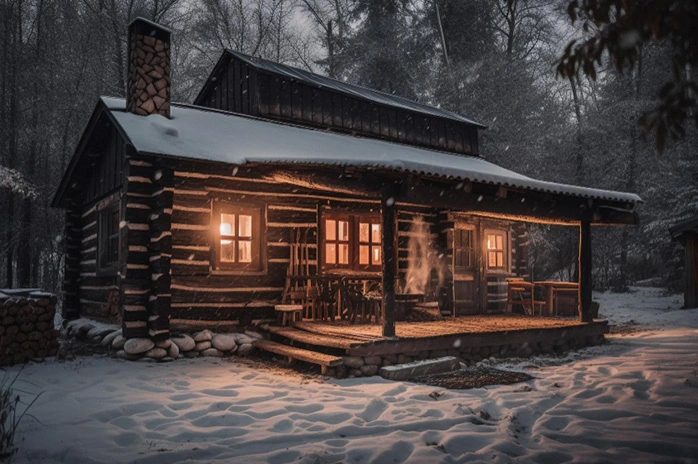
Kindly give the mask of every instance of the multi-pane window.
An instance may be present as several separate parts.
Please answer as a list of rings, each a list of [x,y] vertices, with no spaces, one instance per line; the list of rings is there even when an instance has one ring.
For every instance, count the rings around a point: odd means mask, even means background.
[[[365,218],[359,218],[359,235],[358,233],[359,263],[360,266],[377,266],[381,265],[381,232],[380,225],[377,218],[373,219]]]
[[[505,246],[507,242],[506,237],[506,232],[502,231],[487,230],[486,233],[487,263],[488,269],[505,269],[507,265],[507,254],[505,250]]]
[[[324,214],[322,225],[322,236],[323,264],[325,268],[343,268],[357,270],[379,270],[382,262],[380,218],[376,216],[339,214]]]
[[[112,270],[117,267],[119,259],[119,238],[120,220],[119,203],[113,203],[98,211],[98,268],[101,270]]]
[[[455,272],[464,272],[473,270],[475,266],[474,253],[474,229],[455,228],[454,231],[454,268]]]
[[[343,218],[338,217],[325,220],[325,263],[330,265],[341,266],[350,266],[350,224],[349,217]]]
[[[261,212],[258,208],[235,207],[221,204],[216,210],[215,215],[218,222],[218,235],[216,251],[216,263],[218,268],[247,269],[259,269],[261,265],[261,250],[260,246],[261,240]]]

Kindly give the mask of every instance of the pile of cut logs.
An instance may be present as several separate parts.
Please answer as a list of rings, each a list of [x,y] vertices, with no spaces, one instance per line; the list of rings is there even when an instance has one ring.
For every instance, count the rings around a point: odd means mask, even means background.
[[[141,115],[159,114],[169,118],[170,110],[170,44],[153,37],[134,34],[131,40],[130,57],[127,96],[128,94],[127,110]]]
[[[22,363],[29,360],[42,360],[47,357],[56,355],[59,347],[58,340],[59,333],[54,327],[54,321],[56,297],[48,293],[26,290],[0,290],[0,366]]]

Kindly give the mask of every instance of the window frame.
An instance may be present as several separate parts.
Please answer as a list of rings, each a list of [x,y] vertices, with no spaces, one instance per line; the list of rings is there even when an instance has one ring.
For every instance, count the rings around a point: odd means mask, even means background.
[[[353,269],[354,265],[353,260],[352,241],[353,231],[351,215],[342,213],[327,213],[322,215],[321,226],[321,248],[322,264],[324,269]],[[348,244],[348,262],[344,264],[338,262],[339,254],[339,244]],[[340,240],[338,236],[339,229],[338,225],[340,221],[347,222],[348,232],[348,241]],[[326,263],[327,249],[328,242],[336,244],[335,255],[335,263]],[[335,240],[327,240],[327,220],[335,221]]]
[[[121,264],[122,253],[121,250],[121,201],[117,198],[105,202],[97,206],[96,210],[97,234],[96,261],[96,270],[99,275],[111,275],[117,272]],[[107,249],[111,246],[115,247],[115,258],[105,262],[104,260],[105,246]],[[116,217],[116,222],[114,222],[114,214]],[[111,230],[113,226],[117,230]],[[113,240],[114,243],[110,245]]]
[[[211,250],[213,272],[228,273],[262,274],[266,272],[265,236],[265,210],[263,206],[233,203],[214,199],[212,211],[211,230],[212,239]],[[239,233],[239,215],[249,215],[252,219],[250,240],[241,240]],[[230,238],[235,244],[234,248],[236,256],[236,261],[222,261],[221,256],[221,242]],[[235,235],[222,235],[220,230],[222,214],[235,215]],[[250,241],[252,260],[248,263],[241,263],[237,261],[238,248],[237,244],[241,241]]]
[[[380,214],[372,212],[367,213],[355,212],[323,211],[320,216],[320,222],[319,226],[320,236],[320,248],[319,252],[320,266],[323,272],[343,271],[356,272],[380,272],[382,268],[382,247],[381,250],[381,263],[377,264],[360,264],[360,246],[369,246],[369,258],[372,262],[371,246],[382,246],[383,235]],[[349,260],[348,264],[326,263],[326,254],[328,240],[326,239],[327,225],[327,220],[342,221],[348,221],[349,238],[347,242],[342,242],[335,240],[331,240],[330,243],[348,243],[349,247]],[[360,240],[360,223],[369,223],[369,241],[367,242]],[[377,224],[381,229],[380,234],[381,242],[376,242],[372,241],[371,224]],[[337,247],[336,253],[340,252]]]
[[[476,271],[477,265],[476,229],[475,225],[468,225],[455,227],[453,231],[454,235],[453,240],[453,270],[454,274],[470,274]],[[463,266],[462,264],[458,264],[459,259],[459,253],[466,253],[469,257],[470,264],[467,266]],[[470,234],[470,239],[469,246],[463,246],[459,239],[465,233]]]
[[[484,244],[483,248],[485,255],[485,265],[487,270],[493,272],[503,272],[508,273],[510,268],[510,257],[509,230],[488,228],[484,230]],[[502,237],[502,248],[496,248],[496,237],[495,240],[495,248],[489,248],[488,243],[488,239],[490,235],[498,236]],[[502,266],[490,266],[490,253],[499,253],[502,257]]]

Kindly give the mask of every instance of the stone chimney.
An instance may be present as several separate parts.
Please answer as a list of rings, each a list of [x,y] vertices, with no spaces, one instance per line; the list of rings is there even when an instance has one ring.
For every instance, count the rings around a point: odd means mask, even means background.
[[[126,105],[127,111],[140,115],[159,114],[170,118],[171,87],[170,82],[170,39],[171,31],[155,23],[139,17],[131,22],[128,29],[128,73],[126,95]]]

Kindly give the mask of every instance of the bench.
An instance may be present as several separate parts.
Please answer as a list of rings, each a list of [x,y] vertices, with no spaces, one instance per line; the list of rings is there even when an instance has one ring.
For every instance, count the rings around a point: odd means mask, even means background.
[[[299,304],[283,304],[281,305],[275,305],[274,308],[279,316],[279,321],[282,326],[286,326],[295,321],[302,321],[303,305]]]
[[[322,375],[326,373],[328,367],[335,367],[343,364],[343,358],[336,356],[326,354],[286,345],[268,340],[256,340],[251,344],[259,349],[288,357],[289,364],[296,360],[304,361],[314,364],[320,365]]]

